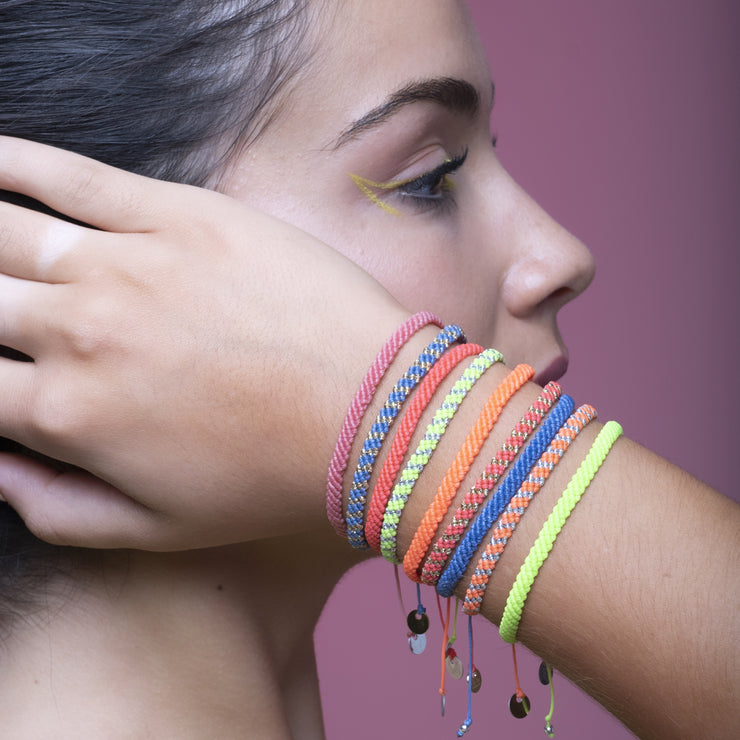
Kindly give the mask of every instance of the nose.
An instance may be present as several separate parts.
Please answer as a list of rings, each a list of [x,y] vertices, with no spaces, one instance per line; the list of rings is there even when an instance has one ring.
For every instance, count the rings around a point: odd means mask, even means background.
[[[516,185],[517,192],[515,196],[517,202],[513,209],[514,221],[511,242],[511,260],[503,282],[502,299],[507,312],[516,319],[527,319],[555,315],[561,307],[584,291],[594,277],[595,267],[593,257],[585,245],[554,220]]]
[[[567,366],[567,351],[557,326],[557,314],[560,308],[583,292],[593,279],[595,271],[593,257],[583,243],[572,235],[552,218],[509,178],[503,215],[499,210],[499,226],[505,225],[507,263],[501,284],[500,305],[496,323],[496,336],[509,364],[525,361],[535,366],[538,381],[543,383],[563,373]]]

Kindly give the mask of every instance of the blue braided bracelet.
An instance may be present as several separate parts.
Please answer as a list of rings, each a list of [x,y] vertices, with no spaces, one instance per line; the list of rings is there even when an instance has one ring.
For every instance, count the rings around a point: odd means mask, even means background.
[[[402,512],[421,473],[431,457],[454,415],[467,394],[485,371],[496,362],[503,362],[503,357],[496,349],[488,349],[476,356],[445,398],[441,406],[436,412],[415,452],[409,459],[387,502],[380,534],[380,550],[385,559],[394,564],[400,564],[396,549],[398,528]]]
[[[391,391],[385,404],[379,413],[364,442],[349,493],[346,518],[348,541],[355,549],[364,549],[368,547],[364,534],[364,514],[368,484],[372,474],[374,464],[383,442],[401,407],[410,392],[417,385],[452,342],[458,340],[465,341],[463,330],[458,325],[449,325],[444,328],[419,356],[415,362],[399,380]]]
[[[569,395],[563,395],[514,464],[494,495],[486,504],[453,554],[448,565],[441,575],[437,585],[437,592],[444,597],[451,597],[455,587],[463,575],[471,559],[486,533],[497,520],[528,474],[532,467],[546,449],[555,435],[574,409],[574,401]]]

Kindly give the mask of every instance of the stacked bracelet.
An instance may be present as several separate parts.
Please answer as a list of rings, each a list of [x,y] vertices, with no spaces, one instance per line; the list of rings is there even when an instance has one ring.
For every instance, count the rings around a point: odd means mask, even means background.
[[[565,395],[560,400],[509,471],[494,495],[490,497],[483,508],[454,552],[447,567],[442,574],[437,585],[437,592],[442,596],[451,596],[455,587],[464,574],[470,560],[486,534],[499,517],[539,457],[543,453],[561,425],[573,411],[574,403],[570,396]]]
[[[614,443],[622,433],[622,428],[616,421],[609,421],[601,430],[586,457],[581,464],[558,501],[526,558],[509,593],[500,625],[500,635],[506,642],[515,643],[519,624],[526,599],[537,575],[553,546],[556,538],[611,449]]]
[[[488,349],[477,356],[452,388],[435,414],[417,448],[406,464],[399,481],[396,485],[386,506],[380,536],[380,544],[381,552],[386,559],[395,564],[401,563],[396,554],[397,531],[401,514],[417,480],[426,465],[462,401],[476,382],[491,365],[503,359],[502,355],[494,349]]]
[[[451,554],[477,512],[480,505],[487,497],[518,452],[530,434],[560,395],[560,386],[551,382],[543,391],[510,433],[497,456],[492,459],[474,485],[466,495],[444,533],[435,544],[424,566],[422,573],[422,581],[436,584]]]
[[[421,328],[432,323],[442,328],[442,321],[428,311],[422,311],[412,316],[397,329],[378,354],[363,380],[360,387],[351,404],[346,416],[328,469],[327,488],[327,515],[330,522],[341,537],[346,536],[346,525],[342,510],[342,481],[348,462],[350,451],[363,415],[369,404],[381,379],[400,349],[413,334]]]
[[[400,467],[420,418],[440,384],[464,357],[482,352],[484,348],[475,344],[464,344],[453,348],[440,359],[423,380],[400,421],[388,455],[380,472],[368,506],[367,518],[365,524],[365,538],[370,547],[380,552],[380,532],[384,511],[391,493],[393,483]]]
[[[534,369],[525,363],[516,366],[489,397],[476,423],[468,435],[455,460],[447,472],[431,506],[415,535],[413,540],[421,539],[426,540],[415,569],[419,570],[421,561],[440,523],[456,494],[460,484],[479,452],[506,404],[516,391],[534,375]],[[415,581],[435,585],[442,567],[437,568],[436,561],[441,556],[433,550]]]
[[[472,616],[479,613],[488,582],[509,539],[530,502],[583,427],[596,417],[594,409],[586,404],[573,413],[573,402],[556,383],[548,384],[470,489],[436,543],[430,547],[460,486],[508,401],[533,374],[532,368],[523,364],[513,370],[488,400],[445,475],[403,558],[404,570],[412,580],[436,585],[438,597],[451,595],[487,534],[491,534],[470,580],[463,607],[468,618],[470,657],[467,717],[457,732],[463,736],[472,725],[471,696],[480,686],[480,674],[472,660]],[[453,325],[444,328],[394,386],[363,443],[349,492],[345,519],[342,515],[342,481],[355,435],[378,384],[404,342],[422,326],[440,321],[426,311],[410,318],[395,332],[372,365],[349,409],[330,464],[327,483],[327,514],[336,531],[345,533],[354,548],[372,546],[397,565],[397,534],[401,515],[422,472],[472,386],[493,363],[504,360],[499,353],[468,344],[447,351],[454,340],[465,341],[460,328]],[[500,627],[501,638],[514,644],[526,598],[562,527],[622,431],[616,422],[606,424],[560,498],[526,558],[508,596]],[[464,357],[480,353],[451,388],[431,420],[414,453],[409,456],[395,487],[395,481],[421,418],[442,382]],[[381,449],[400,411],[419,384],[394,437],[365,514],[369,483]],[[516,717],[526,716],[531,706],[516,677],[516,691],[508,705]],[[444,667],[455,638],[448,639],[450,603],[444,624],[441,691],[443,715],[445,706]],[[410,631],[421,632],[409,621],[413,615],[426,628],[428,621],[417,584],[418,609],[406,617]],[[424,634],[408,644],[417,654],[423,648]],[[552,737],[552,705],[546,721],[546,732]]]
[[[395,385],[366,438],[356,468],[349,494],[346,518],[348,540],[355,549],[366,549],[367,545],[364,536],[364,515],[367,487],[372,474],[373,466],[383,442],[401,407],[410,392],[426,374],[452,342],[464,337],[462,329],[455,325],[447,325],[418,357],[416,361]]]
[[[527,365],[520,365],[511,373],[488,399],[475,423],[446,473],[427,512],[415,533],[403,561],[403,567],[407,576],[415,582],[422,581],[421,565],[428,549],[464,478],[468,473],[473,462],[476,458],[510,396],[533,375],[533,369]]]
[[[466,614],[473,615],[479,613],[489,579],[509,539],[534,495],[538,492],[571,443],[584,427],[596,417],[596,411],[591,405],[583,405],[574,412],[557,433],[507,506],[493,529],[490,540],[479,560],[466,593],[463,608]]]

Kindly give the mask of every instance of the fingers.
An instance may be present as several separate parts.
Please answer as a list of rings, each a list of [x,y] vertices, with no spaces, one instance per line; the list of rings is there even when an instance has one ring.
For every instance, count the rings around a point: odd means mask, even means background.
[[[87,229],[37,212],[0,202],[0,273],[30,280],[49,282],[69,282],[74,277],[73,268],[69,261],[78,262],[80,260],[70,260],[80,248],[84,235],[97,233]]]
[[[60,326],[64,326],[64,322],[71,319],[63,307],[65,286],[51,286],[32,281],[15,278],[0,274],[0,345],[12,348],[34,358],[44,350],[48,350],[56,344]],[[6,391],[7,386],[0,385]],[[75,290],[71,287],[68,293]]]
[[[71,152],[24,140],[0,136],[0,188],[24,194],[42,202],[60,213],[100,229],[122,233],[150,231],[162,222],[162,215],[158,204],[165,200],[162,194],[174,186],[117,169]]]
[[[24,441],[28,430],[23,428],[28,424],[21,422],[23,409],[28,408],[34,383],[33,373],[35,368],[35,363],[17,361],[0,357],[0,412],[0,436],[8,437],[20,441]]]
[[[108,484],[83,471],[60,472],[40,462],[19,455],[0,453],[0,500],[4,499],[18,512],[34,535],[52,544],[94,548],[143,547],[150,538],[155,526],[163,526],[157,515]]]

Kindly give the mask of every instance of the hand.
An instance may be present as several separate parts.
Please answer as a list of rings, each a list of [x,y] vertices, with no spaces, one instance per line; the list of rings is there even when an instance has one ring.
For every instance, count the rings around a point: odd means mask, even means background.
[[[323,516],[322,493],[326,468],[346,408],[374,354],[406,314],[384,289],[346,258],[300,230],[217,193],[139,177],[64,151],[0,136],[0,188],[28,195],[94,229],[0,202],[0,343],[31,356],[33,364],[0,359],[0,435],[84,470],[63,473],[40,462],[7,454],[0,456],[0,491],[39,537],[57,543],[96,547],[187,548],[227,543],[301,527]]]

